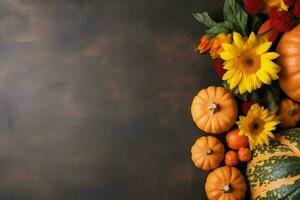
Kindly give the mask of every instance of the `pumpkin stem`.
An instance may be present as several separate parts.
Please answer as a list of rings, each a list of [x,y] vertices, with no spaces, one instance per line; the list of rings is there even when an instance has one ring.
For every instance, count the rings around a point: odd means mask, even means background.
[[[292,106],[292,108],[289,108],[288,110],[288,114],[291,118],[292,117],[295,115],[295,110]]]
[[[288,109],[288,114],[290,117],[294,117],[296,113],[299,108],[299,105],[295,104],[297,105],[291,107],[291,108]]]
[[[208,148],[207,151],[206,155],[207,153],[207,155],[211,155],[213,152],[211,148]]]
[[[231,192],[231,188],[229,183],[227,184],[225,184],[222,189],[223,192],[227,193]]]
[[[209,106],[209,110],[213,111],[213,113],[217,113],[215,112],[219,111],[219,105],[215,103],[213,103]]]

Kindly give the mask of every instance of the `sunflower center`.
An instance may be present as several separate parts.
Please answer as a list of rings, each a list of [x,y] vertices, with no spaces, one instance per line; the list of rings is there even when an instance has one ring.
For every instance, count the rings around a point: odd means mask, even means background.
[[[251,74],[256,72],[260,67],[260,59],[258,55],[255,52],[249,51],[240,57],[239,62],[239,66],[240,70],[247,74]]]
[[[249,67],[253,66],[254,62],[252,58],[247,56],[247,57],[244,58],[244,62],[245,66],[249,66]]]
[[[263,120],[259,119],[255,119],[252,121],[253,122],[249,124],[249,128],[250,132],[254,134],[258,134],[262,132],[263,131],[265,122]]]

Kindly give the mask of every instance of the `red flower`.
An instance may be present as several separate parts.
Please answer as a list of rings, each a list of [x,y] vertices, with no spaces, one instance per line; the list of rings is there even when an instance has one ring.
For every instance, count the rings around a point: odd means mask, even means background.
[[[300,0],[296,0],[295,3],[295,5],[293,13],[297,18],[300,18]]]
[[[271,42],[274,42],[277,38],[279,34],[279,31],[273,29],[271,25],[270,19],[268,19],[268,20],[264,22],[261,26],[258,31],[258,35],[261,37],[266,39]]]
[[[251,100],[249,100],[243,103],[242,104],[242,110],[244,114],[244,115],[248,115],[247,114],[252,105],[256,104],[258,102]]]
[[[263,0],[246,0],[244,3],[244,7],[246,11],[253,15],[255,15],[262,9],[263,5]]]
[[[268,14],[269,15],[272,28],[276,30],[281,32],[285,32],[289,30],[291,28],[292,24],[292,15],[288,12],[284,11],[280,11],[275,8],[270,8]]]
[[[294,2],[294,0],[283,0],[284,4],[288,6],[291,6]]]
[[[214,64],[214,67],[217,74],[221,77],[223,77],[223,75],[224,75],[226,71],[223,67],[223,63],[222,59],[218,58],[217,58],[213,60]]]

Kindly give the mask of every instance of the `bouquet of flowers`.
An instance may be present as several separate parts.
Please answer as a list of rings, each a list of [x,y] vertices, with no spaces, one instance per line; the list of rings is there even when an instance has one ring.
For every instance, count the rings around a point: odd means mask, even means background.
[[[211,56],[216,73],[223,82],[223,86],[212,86],[200,90],[193,100],[191,107],[192,118],[199,129],[210,134],[199,138],[191,148],[192,159],[196,167],[210,172],[205,183],[205,190],[209,200],[239,200],[244,199],[248,190],[251,199],[260,200],[270,200],[283,199],[300,200],[300,129],[296,128],[300,118],[300,28],[298,24],[300,17],[300,0],[245,0],[241,6],[234,0],[225,0],[223,13],[225,21],[217,22],[212,19],[207,12],[193,14],[195,19],[207,27],[207,31],[201,38],[196,50],[200,54],[207,54]],[[240,162],[248,163],[246,173],[242,173],[235,167]],[[221,133],[226,133],[226,146],[217,137]]]

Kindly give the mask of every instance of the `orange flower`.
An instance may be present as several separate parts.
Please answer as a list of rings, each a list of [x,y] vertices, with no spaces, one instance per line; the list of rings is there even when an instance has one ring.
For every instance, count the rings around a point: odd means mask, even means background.
[[[221,33],[219,34],[215,37],[210,50],[210,54],[213,59],[220,57],[220,53],[223,51],[222,44],[225,43],[231,43],[232,37],[231,39],[231,34],[224,35],[226,34],[223,33]]]
[[[200,42],[196,49],[201,53],[203,53],[209,50],[210,50],[210,49],[212,46],[212,40],[209,40],[208,36],[207,35],[203,35],[200,40]]]

